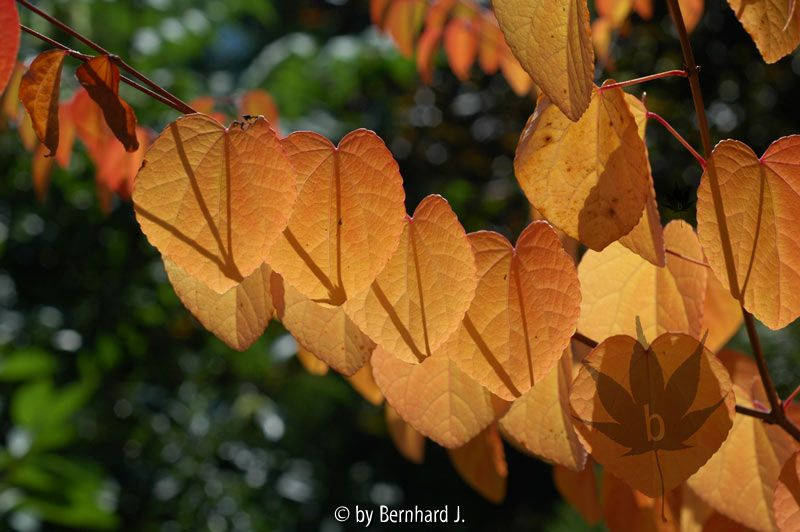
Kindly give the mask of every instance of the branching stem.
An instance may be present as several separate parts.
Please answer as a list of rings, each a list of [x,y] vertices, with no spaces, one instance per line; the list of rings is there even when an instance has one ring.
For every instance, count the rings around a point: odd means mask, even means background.
[[[620,88],[639,84],[659,79],[671,77],[687,77],[688,75],[685,70],[678,70],[676,69],[629,80],[602,85],[598,90],[600,92],[613,88]]]
[[[647,111],[647,118],[656,120],[659,123],[677,140],[689,151],[704,170],[706,166],[706,161],[670,124],[661,116],[653,112]]]

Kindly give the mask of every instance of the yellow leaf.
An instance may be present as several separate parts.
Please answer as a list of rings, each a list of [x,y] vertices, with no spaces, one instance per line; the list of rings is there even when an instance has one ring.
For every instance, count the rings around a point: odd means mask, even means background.
[[[366,400],[372,404],[377,406],[381,404],[384,398],[382,393],[375,382],[373,375],[371,363],[368,359],[365,363],[356,373],[351,376],[346,378],[353,388]]]
[[[235,286],[263,264],[269,248],[286,226],[296,194],[296,176],[277,136],[263,119],[225,128],[208,116],[195,114],[181,118],[169,125],[150,148],[136,178],[133,196],[137,218],[148,239],[159,251],[192,277],[218,293],[224,293]]]
[[[578,120],[587,108],[592,94],[594,71],[594,58],[589,23],[589,14],[586,0],[565,0],[555,4],[548,0],[493,0],[493,6],[501,28],[514,54],[523,67],[552,102],[571,120]]]
[[[408,218],[398,246],[386,266],[368,290],[350,297],[344,307],[346,313],[374,342],[395,357],[413,363],[417,363],[434,353],[458,328],[475,294],[477,279],[475,263],[471,246],[462,226],[446,201],[441,196],[428,196],[418,206],[412,218]]]
[[[708,331],[708,336],[706,340],[706,347],[713,352],[719,351],[736,333],[741,327],[743,320],[743,316],[740,305],[731,295],[729,291],[722,285],[713,272],[709,270],[707,277],[701,331]]]
[[[476,436],[494,420],[495,414],[490,394],[486,390],[460,370],[451,360],[437,352],[420,363],[409,363],[394,357],[379,346],[374,351],[372,357],[373,373],[377,384],[388,402],[407,423],[419,432],[447,448],[460,447]]]
[[[616,242],[601,252],[586,251],[578,267],[578,273],[583,293],[578,330],[598,342],[615,334],[636,335],[635,319],[640,318],[645,338],[653,338],[667,331],[682,332],[701,338],[702,316],[708,269],[703,266],[702,250],[691,226],[682,221],[673,221],[663,230],[667,249],[680,253],[682,257],[667,255],[665,268],[658,268]]]
[[[602,90],[594,89],[588,109],[577,122],[573,122],[543,96],[520,137],[514,164],[516,176],[528,199],[549,221],[569,235],[598,251],[630,232],[640,221],[650,189],[647,153],[635,119],[620,88]]]
[[[574,424],[588,452],[610,472],[649,497],[662,496],[682,483],[708,460],[725,440],[731,427],[735,403],[729,377],[721,363],[695,339],[685,334],[665,333],[654,340],[648,349],[629,336],[614,336],[606,339],[585,359],[572,387],[571,398]]]
[[[339,306],[349,297],[366,289],[380,272],[394,251],[404,226],[405,213],[402,181],[397,164],[383,142],[375,133],[363,129],[347,134],[336,148],[323,136],[309,132],[299,132],[286,137],[282,142],[297,172],[299,194],[286,229],[269,251],[267,263],[303,295],[316,302]]]
[[[768,63],[773,63],[792,52],[800,43],[800,10],[789,10],[793,0],[763,0],[759,1],[743,0],[727,0],[738,19],[755,43],[764,60]]]
[[[329,366],[323,361],[318,358],[311,352],[300,345],[298,345],[297,357],[302,366],[312,375],[321,376],[326,375],[329,371]]]
[[[50,50],[42,53],[35,58],[21,80],[19,90],[19,97],[31,118],[33,127],[39,140],[49,151],[48,158],[56,153],[59,142],[59,107],[60,85],[63,62],[67,54],[65,50]]]
[[[581,470],[576,471],[560,465],[554,465],[553,470],[554,483],[562,498],[576,509],[586,523],[593,525],[599,522],[601,515],[601,505],[600,496],[595,475],[593,462],[589,458]]]
[[[580,287],[572,258],[565,252],[554,230],[546,222],[536,222],[529,225],[519,237],[516,249],[501,235],[486,230],[468,235],[475,257],[479,281],[475,296],[458,330],[442,348],[463,371],[502,399],[511,401],[523,394],[548,373],[558,360],[574,334],[579,312]]]
[[[773,142],[760,159],[747,145],[738,141],[726,140],[717,145],[708,161],[709,168],[714,168],[719,184],[732,250],[738,285],[745,308],[771,329],[780,329],[800,316],[800,233],[796,230],[800,222],[800,190],[795,186],[800,174],[800,136],[788,136]],[[698,190],[697,215],[699,236],[710,265],[719,280],[729,287],[727,272],[707,169],[703,176]]]
[[[366,362],[375,345],[345,314],[342,308],[322,303],[316,303],[301,294],[289,284],[285,283],[279,275],[273,274],[271,285],[271,291],[277,318],[294,337],[300,345],[337,371],[347,376],[353,376]]]
[[[618,28],[621,24],[627,20],[633,6],[634,0],[595,0],[595,6],[598,16],[609,21],[614,28]]]
[[[756,530],[767,531],[775,529],[775,519],[773,513],[773,496],[782,465],[799,448],[795,441],[779,427],[766,424],[756,418],[737,414],[730,434],[717,453],[695,474],[687,482],[696,494],[714,509],[728,517]],[[723,356],[727,360],[726,367],[731,367],[738,404],[752,408],[754,399],[766,404],[761,382],[758,377],[754,361],[742,354],[726,351]]]
[[[419,464],[423,463],[425,452],[425,437],[420,434],[400,417],[396,410],[387,403],[385,409],[387,427],[392,440],[399,452],[408,460],[414,463]]]
[[[245,350],[261,336],[273,315],[273,303],[269,292],[271,271],[268,266],[262,265],[240,283],[222,294],[217,293],[192,277],[169,259],[165,257],[164,264],[169,279],[176,293],[186,308],[191,311],[201,324],[229,346],[240,351]]]
[[[508,470],[502,441],[498,432],[496,425],[490,425],[477,436],[461,447],[447,450],[450,458],[456,470],[465,482],[485,498],[497,504],[501,503],[505,499]]]
[[[578,439],[571,418],[569,399],[572,380],[572,351],[566,349],[557,367],[525,394],[514,402],[508,412],[500,420],[500,426],[505,434],[527,451],[547,461],[567,468],[573,471],[580,471],[586,463],[586,453]]]
[[[800,454],[795,453],[786,461],[781,470],[774,496],[774,511],[778,529],[782,532],[790,532],[800,529],[800,459],[799,461]]]

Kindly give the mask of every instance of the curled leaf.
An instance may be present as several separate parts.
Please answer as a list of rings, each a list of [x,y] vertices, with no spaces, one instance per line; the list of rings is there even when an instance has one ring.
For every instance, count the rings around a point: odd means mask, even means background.
[[[63,63],[67,53],[63,50],[50,50],[42,53],[35,58],[21,80],[19,91],[19,97],[31,118],[33,127],[39,140],[49,151],[48,156],[52,156],[56,153],[59,142],[59,106],[60,84]]]

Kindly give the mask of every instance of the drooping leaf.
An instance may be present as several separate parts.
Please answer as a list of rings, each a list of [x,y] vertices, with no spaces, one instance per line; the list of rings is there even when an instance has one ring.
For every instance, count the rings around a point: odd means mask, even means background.
[[[610,532],[681,532],[680,525],[680,488],[671,491],[664,497],[652,498],[634,489],[608,471],[604,470],[602,483],[603,517],[604,523]]]
[[[521,233],[515,249],[502,235],[486,230],[468,235],[475,257],[479,281],[475,296],[460,326],[443,348],[462,370],[500,398],[511,401],[523,394],[548,374],[561,356],[575,330],[580,305],[580,287],[572,258],[564,250],[554,230],[546,222],[533,222]]]
[[[711,457],[727,437],[733,420],[734,402],[730,380],[722,364],[697,340],[685,334],[665,333],[654,340],[647,350],[633,338],[625,336],[612,336],[600,344],[585,360],[573,385],[571,403],[575,426],[587,449],[600,464],[634,488],[651,497],[662,496],[683,482]]]
[[[20,113],[19,88],[22,77],[26,71],[25,65],[19,63],[15,63],[4,91],[0,97],[0,114],[8,123],[17,124],[20,119]]]
[[[737,415],[730,434],[717,453],[687,481],[696,494],[715,510],[730,518],[756,530],[765,531],[774,530],[773,497],[782,465],[800,446],[779,427],[766,424],[751,416]],[[733,371],[732,377],[738,405],[754,408],[753,400],[767,403],[753,358],[731,351],[725,351],[720,356]]]
[[[37,56],[21,79],[19,91],[19,97],[31,118],[34,130],[39,140],[49,151],[48,156],[52,156],[56,153],[59,142],[59,104],[61,73],[64,60],[67,54],[65,50],[56,50],[46,51]]]
[[[493,0],[496,15],[508,43],[522,66],[547,96],[570,120],[577,121],[587,109],[592,94],[594,71],[594,60],[589,23],[589,14],[586,0],[565,0],[556,4],[546,0]]]
[[[502,443],[497,427],[493,424],[486,428],[477,436],[461,447],[448,450],[449,456],[456,470],[464,481],[486,499],[497,504],[501,503],[505,499],[508,470]]]
[[[218,293],[223,293],[235,286],[263,264],[267,251],[286,226],[296,194],[296,176],[277,136],[262,118],[225,128],[208,116],[196,114],[181,118],[169,125],[150,148],[136,178],[133,196],[138,221],[151,243],[188,274]]]
[[[398,50],[407,57],[411,57],[414,52],[414,45],[415,39],[423,23],[427,4],[427,0],[391,0],[385,10],[380,26],[391,36],[397,45]]]
[[[800,174],[800,136],[788,136],[773,142],[760,159],[747,145],[738,141],[728,140],[720,142],[714,149],[698,190],[697,215],[699,236],[709,263],[717,277],[726,287],[730,287],[712,196],[709,171],[713,169],[718,179],[732,249],[738,284],[745,308],[771,329],[780,329],[798,317],[800,312],[800,233],[796,230],[800,222],[800,191],[796,184]]]
[[[15,0],[0,0],[0,27],[3,31],[3,37],[0,41],[0,93],[5,89],[11,77],[17,63],[17,58],[20,42],[20,23]]]
[[[374,342],[396,358],[412,363],[417,363],[434,353],[458,328],[475,294],[477,275],[472,249],[463,228],[447,202],[440,195],[426,197],[418,206],[413,217],[407,217],[399,244],[386,266],[367,291],[350,297],[344,307],[346,313]]]
[[[407,423],[417,431],[447,448],[458,448],[476,436],[494,420],[495,414],[490,394],[481,386],[461,371],[451,360],[439,353],[434,353],[420,363],[409,363],[397,358],[378,346],[372,354],[373,375],[387,401]]]
[[[183,304],[203,325],[231,348],[241,351],[245,350],[259,338],[270,321],[274,311],[272,298],[270,294],[270,278],[272,273],[268,266],[262,265],[238,284],[221,295],[197,280],[193,278],[168,258],[164,258],[164,264],[169,280]]]
[[[457,17],[450,21],[447,25],[444,31],[443,41],[445,51],[448,57],[450,66],[456,76],[463,81],[469,79],[471,68],[477,58],[478,50],[478,38],[473,27],[474,21],[465,17]]]
[[[404,192],[398,166],[385,144],[375,133],[361,129],[346,135],[336,148],[323,136],[310,132],[299,132],[286,137],[282,143],[297,173],[299,194],[287,227],[268,252],[269,265],[298,291],[313,301],[340,307],[351,296],[366,289],[381,271],[396,248],[405,221]]]
[[[40,144],[34,152],[31,164],[31,171],[33,179],[34,190],[39,202],[43,203],[47,195],[49,189],[54,161],[53,157],[48,157],[46,153],[47,148]]]
[[[781,470],[774,496],[774,511],[777,527],[782,532],[789,532],[800,529],[800,453],[796,452],[786,461]]]
[[[540,99],[520,138],[514,164],[516,176],[528,199],[549,221],[569,235],[598,251],[630,232],[639,223],[650,189],[650,180],[646,149],[636,121],[620,88],[600,90],[594,88],[588,110],[574,123],[545,97]]]
[[[741,0],[727,0],[730,6],[738,19],[755,43],[763,59],[768,63],[773,63],[791,53],[800,43],[800,13],[797,9],[791,10],[790,6],[793,0],[775,0],[763,1]]]
[[[76,73],[77,79],[86,90],[89,95],[101,108],[106,122],[128,152],[136,151],[139,147],[136,132],[136,117],[132,108],[119,95],[120,74],[118,67],[109,56],[96,56],[77,68]]]
[[[425,437],[404,421],[393,407],[386,403],[385,410],[387,428],[391,438],[397,449],[406,459],[416,464],[423,464],[425,453]]]
[[[351,376],[345,377],[352,387],[357,392],[367,401],[376,406],[380,405],[384,399],[383,395],[376,383],[373,374],[372,367],[369,358],[362,367],[355,373]]]
[[[504,433],[525,450],[545,460],[574,471],[579,471],[585,466],[587,454],[577,437],[571,418],[569,398],[572,381],[572,351],[566,349],[558,365],[542,380],[513,403],[510,409],[500,420],[500,426]]]
[[[593,525],[600,521],[601,515],[601,508],[600,494],[597,484],[593,461],[589,458],[581,470],[576,471],[560,465],[554,465],[553,470],[554,483],[562,498],[576,509],[587,524]]]
[[[314,354],[303,347],[302,345],[298,345],[297,358],[300,363],[311,375],[322,376],[328,373],[330,368],[325,362],[318,358]]]
[[[587,251],[578,267],[578,274],[583,292],[578,331],[599,342],[615,334],[636,335],[636,317],[640,319],[645,336],[653,338],[667,331],[683,332],[699,338],[704,333],[701,329],[708,270],[704,265],[702,250],[691,226],[682,221],[672,221],[664,230],[665,247],[683,256],[666,255],[666,267],[660,269],[616,242],[601,252]]]

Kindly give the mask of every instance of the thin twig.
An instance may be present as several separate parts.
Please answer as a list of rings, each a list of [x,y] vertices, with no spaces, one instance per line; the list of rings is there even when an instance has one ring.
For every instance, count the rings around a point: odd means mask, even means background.
[[[706,161],[670,124],[661,116],[653,112],[647,111],[646,115],[648,119],[654,119],[664,127],[675,138],[683,145],[698,162],[704,170],[706,166]]]
[[[735,408],[736,412],[740,414],[760,419],[770,424],[774,423],[769,412],[765,411],[754,409],[737,404]]]
[[[598,93],[612,88],[620,88],[639,84],[659,79],[671,77],[687,77],[688,75],[685,70],[678,70],[676,69],[646,76],[629,80],[607,84],[605,84],[598,88]]]

